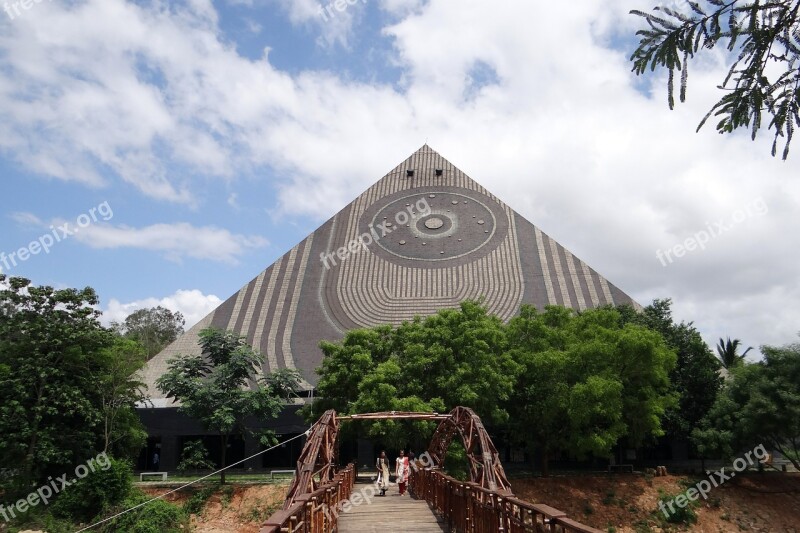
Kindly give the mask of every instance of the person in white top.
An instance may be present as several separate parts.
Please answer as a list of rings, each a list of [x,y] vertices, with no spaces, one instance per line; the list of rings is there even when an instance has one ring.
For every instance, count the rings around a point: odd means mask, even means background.
[[[399,488],[400,496],[405,493],[409,475],[409,460],[405,455],[403,450],[400,449],[399,456],[396,460],[396,477]]]

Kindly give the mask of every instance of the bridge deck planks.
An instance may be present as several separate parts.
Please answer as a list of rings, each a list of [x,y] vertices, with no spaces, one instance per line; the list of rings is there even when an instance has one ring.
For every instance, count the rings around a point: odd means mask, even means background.
[[[363,502],[359,505],[351,507],[348,513],[340,513],[338,528],[339,533],[405,533],[409,532],[420,533],[440,533],[449,531],[446,526],[433,512],[424,500],[416,500],[407,494],[401,496],[397,493],[397,486],[392,486],[385,497],[376,496],[372,498],[371,503]],[[360,484],[355,487],[354,494],[358,494],[366,485]]]

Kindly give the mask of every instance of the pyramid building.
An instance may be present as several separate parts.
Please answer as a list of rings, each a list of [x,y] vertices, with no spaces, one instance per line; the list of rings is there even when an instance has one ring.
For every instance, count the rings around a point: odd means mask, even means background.
[[[176,355],[198,353],[198,333],[207,326],[234,331],[244,336],[248,343],[265,355],[264,373],[283,368],[296,368],[301,372],[307,389],[311,390],[317,381],[315,370],[321,365],[322,353],[318,344],[323,340],[339,340],[350,329],[388,323],[394,324],[456,306],[465,299],[482,299],[489,311],[507,321],[517,313],[521,304],[532,304],[539,308],[553,304],[581,310],[598,306],[627,304],[641,308],[634,300],[426,145],[403,162],[248,283],[148,363],[143,376],[153,402],[145,422],[152,434],[174,426],[156,412],[171,405],[155,387],[155,382],[167,369],[167,361]]]

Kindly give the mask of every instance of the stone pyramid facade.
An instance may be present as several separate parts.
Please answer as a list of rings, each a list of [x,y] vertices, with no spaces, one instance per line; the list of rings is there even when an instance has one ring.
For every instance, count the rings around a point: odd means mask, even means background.
[[[248,283],[148,363],[143,376],[156,407],[168,405],[153,384],[167,369],[167,360],[178,354],[198,353],[198,332],[210,326],[238,332],[266,356],[265,373],[282,368],[299,368],[309,389],[317,382],[315,370],[321,365],[322,353],[318,346],[321,340],[340,340],[349,329],[387,323],[398,324],[417,315],[430,315],[441,309],[456,307],[465,299],[482,299],[489,311],[507,321],[517,313],[521,304],[545,305],[554,304],[581,310],[598,306],[627,304],[641,308],[634,300],[426,145],[407,159]]]

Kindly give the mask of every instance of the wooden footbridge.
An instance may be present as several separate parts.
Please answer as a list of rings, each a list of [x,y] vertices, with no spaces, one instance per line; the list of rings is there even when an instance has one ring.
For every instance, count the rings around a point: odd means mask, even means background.
[[[447,531],[458,533],[603,533],[599,530],[569,519],[566,514],[552,507],[523,501],[514,496],[495,448],[479,417],[470,408],[458,407],[448,414],[388,412],[338,417],[334,410],[328,411],[314,424],[298,461],[296,473],[282,509],[269,518],[259,533],[315,533],[416,532],[425,533]],[[381,498],[372,484],[356,484],[356,472],[353,464],[338,468],[336,464],[336,446],[340,420],[379,420],[383,419],[435,420],[440,422],[428,449],[411,468],[409,483],[411,493],[401,496],[394,490]],[[456,434],[462,440],[470,465],[470,482],[462,482],[444,474],[441,469],[449,446]]]

